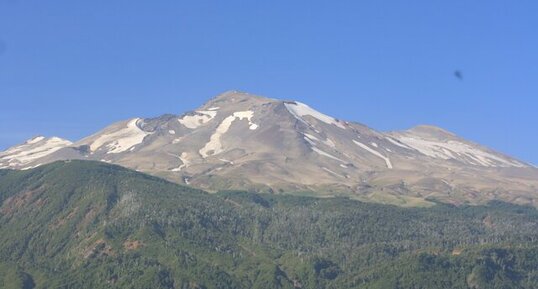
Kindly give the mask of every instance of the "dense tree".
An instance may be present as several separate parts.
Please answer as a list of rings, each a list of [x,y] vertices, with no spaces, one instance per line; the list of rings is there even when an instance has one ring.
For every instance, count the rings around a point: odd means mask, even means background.
[[[0,288],[329,288],[538,288],[538,212],[533,208],[495,202],[485,206],[453,206],[442,204],[429,208],[405,208],[360,202],[342,198],[326,199],[229,191],[210,194],[119,167],[95,162],[72,161],[55,163],[26,171],[0,171]]]

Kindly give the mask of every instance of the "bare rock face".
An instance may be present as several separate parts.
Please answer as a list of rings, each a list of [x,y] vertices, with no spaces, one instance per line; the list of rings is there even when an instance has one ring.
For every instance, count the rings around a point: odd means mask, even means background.
[[[24,169],[58,160],[75,159],[87,159],[113,163],[165,178],[174,182],[183,183],[208,190],[235,189],[306,194],[325,197],[342,195],[364,200],[408,206],[426,206],[438,201],[460,204],[476,204],[497,200],[536,206],[538,202],[538,170],[530,165],[463,139],[440,128],[429,126],[419,126],[406,131],[383,133],[361,124],[339,120],[319,112],[301,102],[276,100],[240,92],[230,91],[213,98],[197,110],[180,115],[166,115],[151,119],[135,118],[113,124],[94,134],[74,143],[56,138],[47,139],[39,137],[0,153],[0,168]]]

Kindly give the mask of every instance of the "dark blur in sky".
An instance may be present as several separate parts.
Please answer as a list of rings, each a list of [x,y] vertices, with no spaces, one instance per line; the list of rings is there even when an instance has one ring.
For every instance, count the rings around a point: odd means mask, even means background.
[[[178,114],[197,107],[211,97],[226,90],[241,90],[270,97],[298,100],[337,118],[360,122],[379,130],[399,130],[422,124],[437,125],[472,140],[538,165],[538,16],[538,1],[463,0],[441,1],[424,0],[320,1],[167,1],[98,0],[76,1],[0,0],[0,150],[38,134],[77,140],[115,121],[132,117],[151,117],[166,113]],[[455,77],[458,70],[464,78]]]

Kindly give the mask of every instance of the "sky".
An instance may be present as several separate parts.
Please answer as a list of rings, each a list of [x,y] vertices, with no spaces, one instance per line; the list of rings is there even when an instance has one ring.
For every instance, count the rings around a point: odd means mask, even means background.
[[[538,1],[463,0],[443,1],[439,0],[265,1],[94,0],[90,1],[56,0],[0,0],[0,150],[37,135],[58,136],[75,141],[119,120],[135,117],[154,117],[166,113],[180,114],[198,107],[210,98],[227,90],[239,90],[274,98],[302,101],[320,111],[340,119],[359,122],[381,131],[400,130],[424,123],[439,126],[470,140],[534,164],[538,164],[538,28]],[[461,71],[462,79],[455,76],[455,71]]]

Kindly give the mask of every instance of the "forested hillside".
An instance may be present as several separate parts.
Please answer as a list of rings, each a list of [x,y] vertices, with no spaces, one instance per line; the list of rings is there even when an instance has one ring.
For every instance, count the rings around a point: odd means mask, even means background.
[[[24,171],[0,170],[0,288],[264,288],[500,288],[538,288],[538,212],[533,208],[492,202],[487,206],[454,206],[438,204],[430,208],[406,208],[360,202],[343,198],[323,199],[281,195],[269,195],[230,191],[210,194],[120,167],[97,162],[73,161],[55,163]]]

